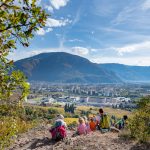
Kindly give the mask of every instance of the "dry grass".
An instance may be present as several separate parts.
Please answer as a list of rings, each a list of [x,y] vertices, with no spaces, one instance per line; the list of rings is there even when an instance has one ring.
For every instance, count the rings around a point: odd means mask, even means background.
[[[113,115],[114,115],[118,118],[120,118],[124,115],[128,115],[130,117],[132,114],[133,113],[125,110],[118,109],[114,109],[109,107],[105,107],[103,108],[105,112],[109,114],[110,116]],[[92,108],[91,112],[93,113],[89,115],[93,116],[91,115],[99,113],[98,112],[99,107],[98,109],[98,107],[88,106],[80,106],[78,107],[77,108],[76,112],[78,113],[83,110],[85,111],[89,111],[90,109],[91,108]]]

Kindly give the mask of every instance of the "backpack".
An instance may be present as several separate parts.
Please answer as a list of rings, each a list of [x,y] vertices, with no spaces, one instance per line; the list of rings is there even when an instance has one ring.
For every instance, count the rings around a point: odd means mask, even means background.
[[[100,124],[100,128],[105,129],[109,129],[110,127],[110,120],[107,114],[105,114],[101,116]]]
[[[56,141],[59,141],[63,139],[67,136],[66,130],[64,126],[58,126],[60,127],[56,127],[50,130],[51,136],[52,134],[52,139]]]

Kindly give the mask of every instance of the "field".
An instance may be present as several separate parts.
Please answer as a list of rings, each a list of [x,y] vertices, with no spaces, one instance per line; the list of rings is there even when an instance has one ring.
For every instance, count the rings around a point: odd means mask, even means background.
[[[103,108],[104,112],[108,113],[110,116],[113,115],[114,115],[119,118],[120,118],[124,115],[126,115],[131,116],[131,112],[124,110],[118,109],[114,109],[109,107],[105,107]],[[79,112],[84,110],[85,111],[90,111],[92,116],[92,114],[95,115],[98,113],[99,108],[98,107],[86,106],[78,106],[76,111]]]
[[[65,112],[63,107],[61,106],[53,106],[49,107],[37,106],[32,107],[38,112],[42,112],[43,116],[48,119],[54,117],[56,117],[57,114],[61,114],[64,115],[66,123],[69,125],[78,121],[78,117],[80,116],[89,115],[87,116],[92,117],[93,115],[97,115],[98,113],[99,108],[98,107],[88,106],[77,106],[76,111],[75,109],[75,114],[72,114],[67,112],[67,113]],[[104,107],[104,112],[105,112],[110,116],[114,115],[118,118],[120,118],[124,115],[128,115],[129,117],[131,116],[131,112],[123,110],[110,108],[111,107]]]

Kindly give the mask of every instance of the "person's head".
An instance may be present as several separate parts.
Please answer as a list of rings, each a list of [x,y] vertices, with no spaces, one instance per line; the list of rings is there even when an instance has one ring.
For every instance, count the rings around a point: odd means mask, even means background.
[[[86,122],[88,120],[86,116],[83,116],[83,118]]]
[[[104,112],[102,108],[100,108],[99,111],[100,114],[103,114]]]
[[[85,123],[84,119],[81,117],[79,117],[79,120],[78,120],[80,124],[81,124]]]
[[[93,116],[92,118],[91,116],[90,121],[93,122],[94,120]]]
[[[63,121],[64,117],[62,114],[58,114],[57,117],[57,119],[62,119]]]
[[[126,116],[125,114],[123,117],[124,120],[127,120],[128,118],[127,114]]]

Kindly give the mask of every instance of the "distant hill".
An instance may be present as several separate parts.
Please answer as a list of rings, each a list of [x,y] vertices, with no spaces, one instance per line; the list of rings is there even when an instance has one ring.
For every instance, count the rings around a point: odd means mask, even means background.
[[[26,75],[30,81],[44,81],[56,83],[120,83],[122,82],[119,77],[116,76],[116,74],[102,67],[97,64],[91,62],[87,59],[83,58],[79,56],[66,53],[62,52],[53,52],[51,53],[44,53],[28,58],[20,60],[15,62],[16,69],[19,69],[23,71]]]
[[[140,66],[131,66],[119,64],[110,63],[106,64],[98,64],[90,62],[88,59],[79,56],[66,53],[62,52],[54,52],[50,53],[44,53],[28,58],[20,60],[15,62],[16,69],[19,69],[24,72],[30,81],[44,81],[56,83],[115,83],[130,82],[128,83],[137,82],[150,82],[150,67]]]
[[[122,81],[127,82],[150,82],[150,67],[146,66],[131,66],[119,64],[111,63],[107,63],[109,64],[99,64],[100,68],[114,72]]]

